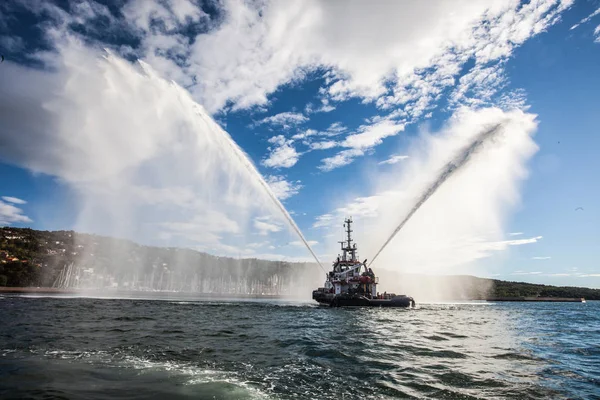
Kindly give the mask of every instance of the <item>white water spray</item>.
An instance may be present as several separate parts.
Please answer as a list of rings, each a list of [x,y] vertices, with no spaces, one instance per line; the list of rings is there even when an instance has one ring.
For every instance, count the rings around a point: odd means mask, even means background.
[[[456,156],[453,160],[446,164],[432,184],[426,188],[422,195],[419,197],[414,205],[377,252],[368,265],[371,265],[397,234],[420,208],[437,190],[441,185],[445,182],[457,171],[467,164],[472,155],[488,141],[492,139],[502,128],[502,124],[500,123],[485,130],[474,138],[474,140]]]
[[[36,70],[7,64],[0,79],[1,104],[10,110],[0,128],[0,138],[5,145],[0,148],[0,158],[37,172],[54,176],[69,188],[79,212],[74,226],[75,230],[131,239],[139,243],[192,248],[214,254],[260,259],[304,260],[305,256],[298,254],[299,249],[280,245],[286,224],[291,232],[299,237],[320,266],[317,256],[292,218],[247,156],[233,140],[183,88],[160,77],[146,64],[133,65],[111,54],[104,57],[73,39],[59,45],[59,51],[52,60],[54,72]],[[179,260],[154,266],[153,281],[174,276],[188,263],[182,251]],[[129,257],[127,249],[115,249],[111,258]],[[130,281],[146,272],[132,268]],[[93,265],[94,252],[86,250],[84,256]],[[137,264],[144,268],[153,261],[132,261],[127,264]]]

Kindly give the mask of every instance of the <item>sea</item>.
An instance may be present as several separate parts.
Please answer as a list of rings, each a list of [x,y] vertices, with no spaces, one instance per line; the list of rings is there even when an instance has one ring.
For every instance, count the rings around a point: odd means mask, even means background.
[[[163,299],[123,299],[5,295],[0,298],[0,399],[403,399],[600,399],[600,302],[574,303],[491,303],[481,302],[418,304],[415,309],[360,308],[348,309],[319,307],[308,301],[266,301]]]

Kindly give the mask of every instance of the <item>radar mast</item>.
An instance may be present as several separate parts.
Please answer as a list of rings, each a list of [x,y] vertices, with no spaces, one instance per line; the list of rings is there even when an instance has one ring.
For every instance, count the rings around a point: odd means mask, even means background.
[[[347,241],[343,241],[339,242],[341,245],[341,249],[343,253],[342,261],[349,261],[353,262],[357,261],[356,254],[357,249],[356,244],[352,245],[353,239],[352,241],[351,233],[354,231],[351,229],[351,225],[353,222],[352,217],[345,219],[344,227],[347,229],[345,231],[347,235]],[[350,255],[350,259],[348,259],[348,254]]]

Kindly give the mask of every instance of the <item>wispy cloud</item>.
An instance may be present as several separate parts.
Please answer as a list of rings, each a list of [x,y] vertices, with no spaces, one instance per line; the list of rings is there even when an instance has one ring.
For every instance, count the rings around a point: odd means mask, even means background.
[[[355,158],[364,154],[364,151],[357,149],[350,149],[341,151],[334,156],[325,158],[321,160],[321,164],[318,168],[322,171],[327,172],[340,167],[350,164]]]
[[[309,114],[322,112],[323,113],[327,113],[332,111],[336,109],[336,107],[330,104],[328,99],[326,98],[322,98],[321,101],[321,105],[317,107],[312,103],[308,103],[305,107],[305,113]]]
[[[523,232],[512,232],[508,234],[511,236],[518,236],[523,235]]]
[[[334,141],[328,140],[329,141],[314,142],[308,143],[310,149],[313,150],[324,150],[332,148],[338,146],[338,143]]]
[[[501,244],[505,244],[511,246],[515,246],[527,244],[535,243],[542,239],[544,237],[540,236],[536,236],[538,237],[527,238],[529,239],[512,240],[497,242],[497,243]]]
[[[576,29],[577,27],[590,21],[591,19],[600,14],[600,8],[596,9],[596,10],[586,17],[582,19],[577,23],[575,25],[571,26],[570,30]]]
[[[308,121],[307,117],[300,113],[290,112],[284,112],[274,115],[270,116],[258,121],[254,125],[256,126],[266,124],[277,127],[280,127],[284,129],[289,129],[296,126]]]
[[[552,258],[549,256],[534,256],[536,257],[532,257],[531,259],[536,260],[547,260]]]
[[[323,134],[326,136],[336,136],[341,134],[347,131],[349,129],[340,122],[334,122],[329,126]]]
[[[583,278],[596,277],[600,277],[600,273],[582,273],[574,272],[570,271],[572,272],[566,272],[552,273],[544,274],[544,276],[555,277],[566,277]]]
[[[336,168],[352,163],[355,158],[364,155],[367,151],[380,144],[386,137],[393,136],[404,130],[405,124],[388,119],[384,119],[373,123],[360,126],[356,132],[347,136],[343,141],[339,142],[339,145],[348,149],[339,152],[334,156],[323,159],[322,164],[318,167],[323,171],[330,171]]]
[[[29,223],[33,222],[29,217],[24,214],[22,209],[17,207],[9,203],[20,204],[26,204],[23,200],[11,197],[1,197],[6,201],[0,201],[0,225],[10,225],[14,223]]]
[[[408,156],[406,155],[394,155],[389,158],[385,160],[378,163],[380,165],[386,165],[384,164],[392,165],[397,163],[408,158]]]
[[[2,196],[2,199],[5,201],[10,203],[22,205],[27,203],[26,201],[15,197],[7,196]]]
[[[378,145],[387,137],[393,136],[404,130],[405,124],[390,120],[384,119],[373,124],[360,126],[356,133],[347,136],[341,144],[342,146],[357,149],[367,150]]]

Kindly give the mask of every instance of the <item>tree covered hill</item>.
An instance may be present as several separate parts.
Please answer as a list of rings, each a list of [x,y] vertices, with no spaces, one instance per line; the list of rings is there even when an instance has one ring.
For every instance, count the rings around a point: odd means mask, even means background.
[[[220,257],[189,249],[143,246],[131,241],[95,235],[77,233],[72,231],[40,231],[24,228],[0,227],[0,286],[22,287],[29,286],[73,288],[107,288],[137,290],[169,290],[199,292],[222,292],[236,294],[287,294],[292,287],[317,287],[322,275],[317,264],[262,260],[253,258],[239,259],[228,257]]]
[[[315,263],[298,263],[245,258],[220,257],[189,249],[152,247],[140,245],[131,241],[68,231],[41,231],[25,228],[0,227],[0,286],[20,287],[109,288],[132,290],[170,290],[209,293],[252,294],[267,294],[276,295],[309,293],[312,289],[322,285],[323,273]],[[415,293],[416,288],[431,288],[430,293],[437,294],[437,298],[459,299],[483,299],[493,297],[581,297],[591,300],[600,300],[600,290],[580,287],[562,287],[487,279],[470,276],[442,276],[400,275],[379,269],[381,281],[390,282],[407,293]],[[449,287],[455,290],[447,291],[440,289]],[[428,294],[421,297],[432,298]]]

